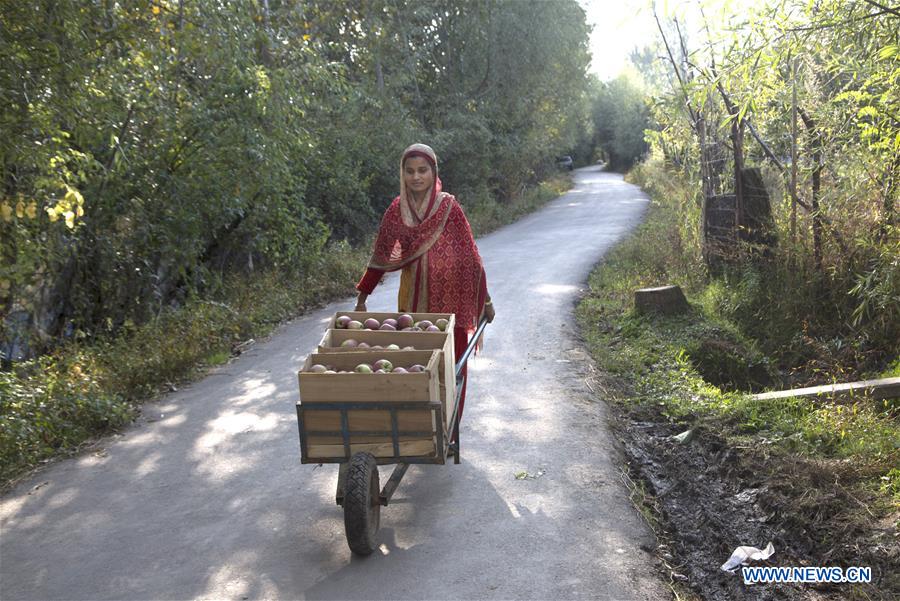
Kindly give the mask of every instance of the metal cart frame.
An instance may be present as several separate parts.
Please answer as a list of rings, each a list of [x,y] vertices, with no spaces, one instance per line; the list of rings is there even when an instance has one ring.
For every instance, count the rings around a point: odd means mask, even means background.
[[[315,402],[298,404],[297,411],[302,457],[307,457],[308,436],[339,436],[343,442],[344,454],[340,456],[314,459],[313,463],[340,463],[335,502],[344,509],[346,535],[351,551],[361,555],[369,555],[375,548],[375,536],[379,526],[381,505],[386,507],[411,464],[444,464],[451,455],[455,464],[460,464],[459,407],[465,376],[461,373],[488,323],[482,318],[463,355],[455,363],[456,396],[446,431],[452,433],[448,441],[444,433],[441,402],[431,402],[426,405],[432,412],[434,431],[408,431],[399,429],[397,412],[406,409],[423,409],[423,402]],[[351,454],[349,416],[350,410],[372,410],[389,411],[391,418],[391,431],[352,431],[353,436],[384,437],[393,443],[393,455],[377,458],[366,452]],[[305,431],[303,411],[339,411],[341,420],[341,431]],[[436,436],[437,452],[429,456],[405,456],[400,454],[400,439],[404,437],[427,437]],[[396,464],[389,479],[379,491],[377,465]]]

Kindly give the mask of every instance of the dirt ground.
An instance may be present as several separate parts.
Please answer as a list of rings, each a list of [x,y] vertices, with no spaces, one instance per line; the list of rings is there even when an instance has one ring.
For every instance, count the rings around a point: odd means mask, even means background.
[[[866,469],[841,462],[816,462],[777,454],[768,448],[732,447],[711,427],[698,428],[689,442],[679,443],[672,437],[686,430],[684,424],[672,424],[649,408],[625,408],[620,405],[615,408],[614,427],[624,447],[637,494],[661,540],[657,552],[670,573],[674,587],[682,595],[712,601],[738,599],[771,600],[900,599],[900,541],[896,527],[898,513],[878,520],[855,484]],[[776,553],[767,561],[753,565],[784,566],[871,566],[872,585],[812,585],[774,584],[744,585],[740,573],[730,574],[719,569],[737,546],[748,545],[763,548],[771,541]]]

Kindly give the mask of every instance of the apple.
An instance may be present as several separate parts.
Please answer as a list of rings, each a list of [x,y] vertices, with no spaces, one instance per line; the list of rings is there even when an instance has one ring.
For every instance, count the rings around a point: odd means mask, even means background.
[[[359,342],[357,346],[357,348],[363,348],[367,349],[371,347],[370,346],[368,343],[364,342]]]
[[[358,330],[363,329],[363,324],[360,322],[356,320],[352,320],[347,323],[346,328],[349,329]]]
[[[379,330],[388,331],[396,331],[396,327],[388,323],[384,323],[380,326]]]
[[[425,331],[428,327],[433,325],[432,321],[427,320],[423,320],[415,324],[415,328],[416,327],[421,330]]]
[[[404,346],[402,350],[406,351],[415,350],[416,350],[415,347],[411,346],[406,346],[405,348]]]
[[[340,347],[354,348],[358,346],[359,344],[357,340],[350,338],[351,339],[344,340],[340,345]]]
[[[383,369],[378,369],[373,373],[380,374],[384,374],[389,373],[389,372]]]
[[[425,331],[430,332],[438,332],[443,331],[436,325],[429,325],[425,330]]]
[[[409,326],[411,327],[406,327],[401,329],[401,331],[414,331],[415,329],[416,328]]]
[[[409,373],[417,373],[425,371],[425,366],[420,364],[415,364],[408,368]]]
[[[398,320],[393,318],[387,318],[383,320],[382,325],[387,324],[391,325],[395,329],[399,328],[398,327]]]
[[[349,316],[345,315],[340,315],[336,320],[336,324],[337,328],[346,328],[348,323],[353,320]]]
[[[373,318],[369,318],[365,320],[364,325],[366,329],[375,330],[379,329],[381,324],[377,319]]]
[[[308,370],[309,372],[314,373],[323,373],[327,371],[327,367],[321,364],[313,364]]]
[[[372,350],[383,350],[383,347],[380,345],[373,345],[369,348]]]
[[[386,350],[400,350],[400,349],[399,345],[395,344],[389,344],[386,348]]]
[[[354,371],[357,373],[366,373],[370,374],[374,372],[371,365],[364,363],[360,363],[362,364],[357,365]]]
[[[322,373],[329,374],[334,374],[339,373],[333,370],[327,370],[324,372]]]
[[[392,363],[386,359],[378,359],[373,365],[374,368],[387,371],[392,371],[393,367]]]
[[[435,321],[435,325],[442,331],[446,331],[447,326],[449,325],[449,321],[445,318],[441,318]]]
[[[392,373],[400,373],[402,374],[409,373],[408,370],[402,367],[397,367],[393,368]]]
[[[397,325],[401,330],[412,327],[414,324],[414,320],[412,316],[408,314],[402,314],[397,319]]]

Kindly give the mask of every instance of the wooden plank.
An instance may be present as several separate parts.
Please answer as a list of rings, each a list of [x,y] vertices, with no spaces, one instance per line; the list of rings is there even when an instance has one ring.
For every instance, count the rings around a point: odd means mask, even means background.
[[[752,400],[772,400],[796,397],[824,397],[845,399],[847,398],[864,396],[876,400],[900,398],[900,377],[879,379],[855,382],[770,392],[752,395]]]
[[[367,343],[371,346],[378,345],[385,347],[391,344],[396,344],[402,348],[412,345],[415,350],[424,350],[443,349],[447,338],[453,336],[452,332],[427,332],[368,330],[327,329],[317,349],[319,353],[334,352],[358,352],[371,350],[366,348],[350,347],[341,347],[342,343],[349,339]],[[398,352],[384,349],[387,352]]]
[[[390,436],[370,436],[354,435],[353,432],[392,431],[391,412],[384,409],[372,409],[370,410],[348,410],[348,426],[351,443],[380,442],[391,440]],[[343,438],[338,434],[332,436],[310,435],[309,432],[341,432],[341,415],[339,410],[309,409],[299,405],[303,416],[304,427],[308,437],[308,444],[342,444]],[[398,432],[435,432],[435,413],[432,407],[426,406],[421,409],[397,411]],[[421,435],[400,435],[399,440],[406,441],[423,439]]]
[[[307,357],[302,370],[298,374],[301,402],[396,402],[421,401],[425,403],[439,400],[439,387],[440,351],[394,351],[389,358],[400,365],[424,364],[425,372],[401,374],[338,373],[334,374],[314,373],[307,371],[312,364],[330,365],[337,370],[351,370],[361,363],[371,363],[385,355],[377,351],[370,352],[311,354]]]
[[[444,423],[445,433],[449,424],[451,411],[455,402],[456,391],[454,334],[451,330],[446,340],[441,359],[442,363],[441,374],[441,386],[440,393],[443,407]]]
[[[436,446],[434,440],[418,440],[416,441],[406,441],[399,444],[401,456],[414,457],[432,457],[436,455]],[[344,456],[344,445],[326,445],[309,445],[307,460],[335,458]],[[376,457],[392,457],[394,452],[392,443],[362,443],[351,445],[351,454],[364,451],[371,453]]]

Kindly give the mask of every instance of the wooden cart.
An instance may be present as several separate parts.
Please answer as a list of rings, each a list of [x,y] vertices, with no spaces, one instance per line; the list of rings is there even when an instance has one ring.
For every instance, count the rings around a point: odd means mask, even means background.
[[[311,353],[299,375],[300,399],[297,408],[302,463],[340,463],[336,501],[344,510],[345,531],[350,550],[361,555],[371,554],[376,547],[376,535],[379,528],[381,506],[387,506],[410,464],[444,464],[451,456],[455,464],[460,462],[458,410],[463,381],[462,369],[488,322],[482,320],[463,355],[453,362],[452,325],[447,340],[442,342],[424,333],[414,333],[430,349],[390,351],[389,356],[398,364],[416,362],[426,366],[421,373],[395,374],[318,374],[307,371],[312,364],[327,362],[339,369],[351,368],[360,362],[361,353],[327,346],[328,337],[347,337],[342,329],[327,332],[318,353]],[[381,489],[377,465],[395,464],[392,475]],[[412,314],[418,318],[427,314]]]

